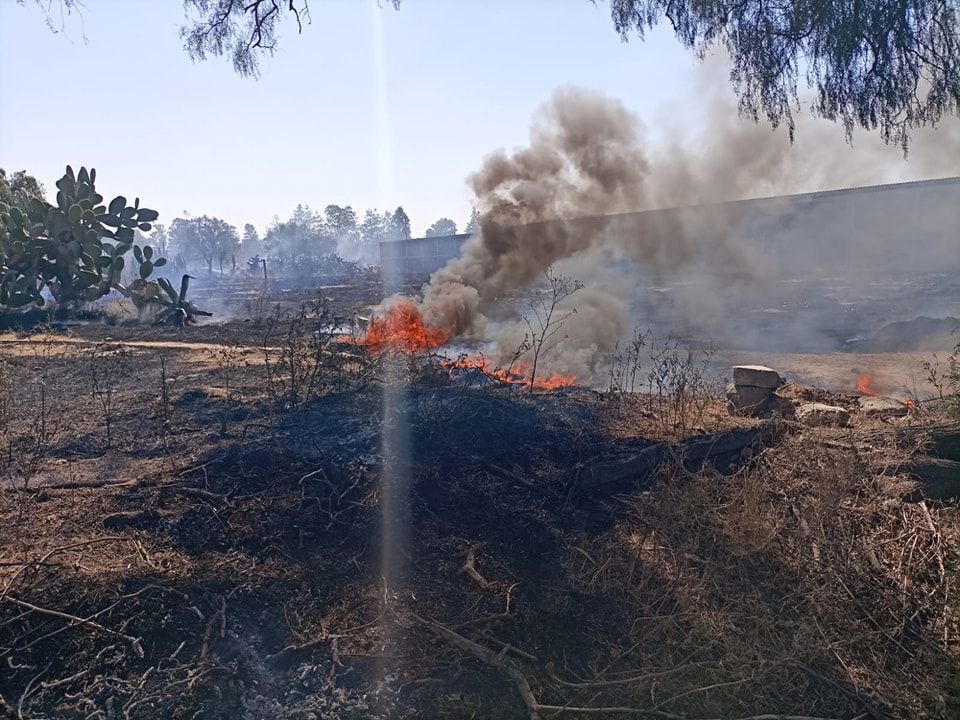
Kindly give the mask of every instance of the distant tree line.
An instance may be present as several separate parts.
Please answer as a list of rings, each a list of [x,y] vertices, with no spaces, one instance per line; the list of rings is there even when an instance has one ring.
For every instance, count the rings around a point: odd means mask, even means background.
[[[169,258],[172,270],[181,271],[203,267],[208,274],[247,271],[259,272],[259,262],[264,259],[271,265],[273,274],[294,277],[307,277],[341,269],[348,263],[359,267],[379,264],[380,242],[412,238],[410,218],[401,206],[392,211],[365,210],[362,220],[351,206],[327,205],[322,212],[300,203],[287,220],[275,218],[262,237],[251,223],[245,224],[242,232],[224,220],[206,215],[177,217],[168,224],[153,223],[148,235],[136,230],[136,241],[143,245],[150,244],[162,255]],[[33,177],[22,170],[9,174],[0,167],[0,203],[24,206],[31,198],[44,199],[46,189]],[[426,230],[425,236],[451,235],[457,233],[457,223],[443,216]],[[474,208],[466,227],[467,232],[476,231],[479,214]],[[132,266],[125,273],[136,272]]]

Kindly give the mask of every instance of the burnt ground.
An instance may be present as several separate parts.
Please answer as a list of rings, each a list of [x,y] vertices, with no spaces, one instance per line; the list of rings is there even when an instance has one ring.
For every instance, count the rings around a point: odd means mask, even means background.
[[[729,417],[721,404],[703,396],[627,396],[573,388],[532,394],[465,376],[454,381],[429,358],[371,358],[335,339],[329,328],[377,300],[377,286],[360,282],[319,290],[326,303],[299,309],[319,296],[309,289],[275,294],[265,304],[243,287],[231,289],[233,320],[179,329],[131,324],[82,323],[1,336],[5,466],[0,502],[0,718],[547,718],[589,710],[599,717],[733,718],[788,715],[821,718],[951,718],[960,713],[960,602],[956,597],[960,514],[955,504],[921,500],[897,465],[922,449],[925,425],[941,419],[932,408],[899,420],[858,416],[854,397],[815,388],[787,387],[793,397],[838,402],[853,410],[852,428],[807,429],[787,423],[776,444],[749,446],[700,469],[676,460],[616,482],[586,485],[580,469],[610,466],[663,442],[708,437],[758,423]]]

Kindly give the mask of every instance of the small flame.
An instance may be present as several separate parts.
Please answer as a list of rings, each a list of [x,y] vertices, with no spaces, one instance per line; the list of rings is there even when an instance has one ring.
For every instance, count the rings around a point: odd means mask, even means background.
[[[871,376],[869,373],[865,373],[858,378],[857,390],[860,394],[877,397],[880,394],[871,388]]]
[[[410,353],[438,348],[450,340],[454,333],[453,328],[432,326],[426,322],[415,302],[406,298],[399,298],[388,306],[382,314],[372,317],[363,336],[354,340],[356,344],[368,347],[372,353],[399,352]],[[575,375],[550,374],[545,376],[539,375],[530,381],[533,374],[532,363],[520,362],[505,370],[492,364],[490,360],[482,355],[467,355],[456,360],[444,361],[440,364],[452,373],[466,369],[475,369],[501,382],[550,389],[573,385],[577,379]]]
[[[575,375],[550,374],[545,377],[541,376],[536,377],[531,381],[532,373],[532,364],[525,362],[514,363],[512,367],[507,369],[493,366],[490,360],[483,355],[462,356],[456,360],[441,362],[442,366],[448,369],[452,374],[459,370],[476,369],[488,376],[505,383],[523,385],[528,387],[532,386],[545,389],[553,389],[573,385],[577,379]]]
[[[917,410],[917,402],[912,398],[908,395],[904,395],[901,399],[901,403],[902,402],[906,405],[912,410]]]

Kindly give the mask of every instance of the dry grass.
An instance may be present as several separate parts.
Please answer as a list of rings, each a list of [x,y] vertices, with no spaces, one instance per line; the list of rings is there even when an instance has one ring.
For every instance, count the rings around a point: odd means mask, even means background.
[[[620,438],[672,439],[752,422],[727,416],[693,357],[667,350],[659,385],[646,395],[615,393],[585,401],[524,395],[481,388],[452,388],[427,357],[398,359],[390,371],[338,349],[319,310],[249,327],[247,339],[199,343],[114,340],[109,347],[46,332],[10,347],[0,362],[0,438],[16,472],[17,491],[0,493],[0,518],[12,532],[3,545],[0,590],[16,600],[90,619],[100,626],[80,625],[5,601],[0,606],[0,659],[38,667],[0,680],[8,701],[23,699],[24,717],[38,717],[68,695],[77,699],[59,716],[151,716],[146,701],[156,693],[178,698],[184,717],[285,717],[288,690],[310,685],[310,712],[331,698],[344,675],[365,691],[393,672],[416,690],[419,716],[462,717],[466,705],[489,717],[524,716],[516,690],[498,671],[439,643],[406,610],[442,620],[476,644],[509,654],[542,705],[632,708],[639,717],[733,718],[763,715],[893,719],[958,717],[960,689],[960,512],[956,506],[903,501],[910,488],[893,463],[926,449],[926,440],[909,417],[903,426],[858,419],[853,429],[800,430],[729,475],[663,467],[654,488],[605,497],[578,497],[557,483],[569,458]],[[319,417],[316,434],[378,434],[382,407],[352,413],[350,404],[379,375],[410,380],[410,399],[390,422],[408,422],[417,456],[409,461],[411,531],[409,587],[386,588],[377,563],[376,525],[383,497],[378,468],[319,452],[309,457],[290,426]],[[106,532],[103,517],[146,507],[158,514],[157,524]],[[93,379],[89,353],[130,363]],[[462,571],[473,552],[484,587]],[[142,638],[155,655],[139,659],[130,637]],[[70,676],[92,667],[88,694]],[[388,646],[380,621],[394,623],[395,643]],[[95,480],[122,480],[123,486],[81,487]],[[61,664],[44,671],[39,648]],[[260,667],[274,654],[291,667]],[[261,702],[276,706],[270,715],[249,709]],[[229,707],[217,693],[235,693]],[[558,415],[544,423],[547,406]]]
[[[665,470],[656,490],[629,497],[626,517],[606,535],[584,539],[567,550],[565,566],[570,583],[584,594],[623,597],[633,612],[623,626],[623,638],[606,655],[621,659],[598,669],[589,686],[596,691],[630,671],[646,677],[631,687],[637,702],[658,698],[657,709],[700,716],[783,712],[785,707],[808,715],[910,718],[952,716],[958,679],[958,604],[953,589],[958,581],[957,508],[905,503],[878,480],[875,464],[854,451],[829,447],[816,432],[809,431],[765,452],[733,476]]]

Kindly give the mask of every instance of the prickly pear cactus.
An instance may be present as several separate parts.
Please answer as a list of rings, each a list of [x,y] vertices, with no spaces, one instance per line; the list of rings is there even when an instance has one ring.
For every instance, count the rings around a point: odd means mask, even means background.
[[[133,248],[141,279],[147,280],[155,268],[165,264],[165,258],[154,258],[153,248],[134,246],[134,230],[149,231],[159,214],[154,210],[141,207],[137,198],[130,207],[125,197],[118,196],[104,206],[103,197],[95,191],[96,170],[82,167],[77,174],[68,165],[65,174],[57,183],[56,205],[35,198],[19,207],[0,204],[0,310],[18,308],[31,304],[44,305],[42,290],[47,287],[57,303],[68,304],[94,300],[119,287],[126,254]]]

